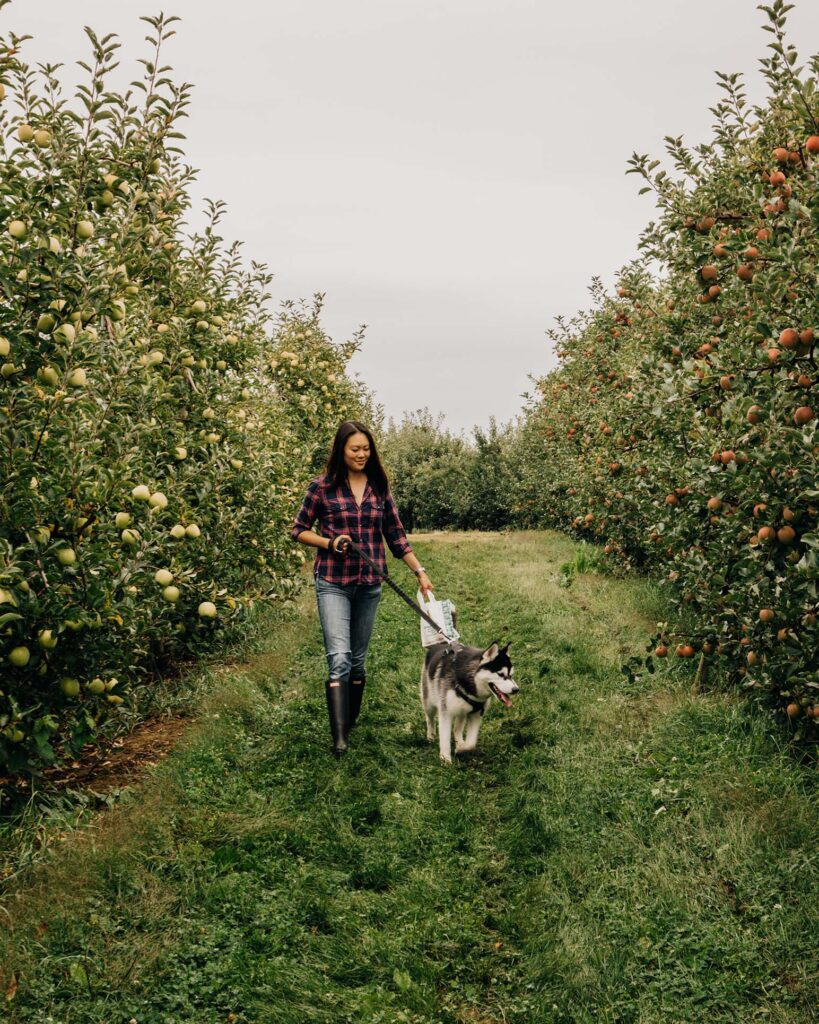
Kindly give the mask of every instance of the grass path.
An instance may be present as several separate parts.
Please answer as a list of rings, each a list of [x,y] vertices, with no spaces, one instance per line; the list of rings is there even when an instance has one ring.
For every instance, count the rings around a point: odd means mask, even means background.
[[[213,671],[200,717],[179,748],[124,802],[83,833],[71,836],[0,908],[0,972],[8,1024],[217,1024],[233,1020],[242,1024],[497,1024],[563,1022],[790,1022],[812,1021],[818,985],[816,909],[817,827],[811,770],[794,765],[739,702],[715,695],[691,697],[690,680],[677,668],[630,683],[619,671],[621,659],[639,651],[660,611],[648,584],[580,573],[569,588],[559,586],[559,566],[575,556],[572,542],[548,533],[421,535],[413,543],[440,591],[456,601],[466,642],[510,640],[521,691],[511,709],[491,708],[476,754],[445,769],[426,740],[417,691],[420,657],[418,622],[386,587],[373,640],[364,710],[347,758],[333,762],[323,692],[325,664],[311,589],[296,616],[272,633],[265,651],[243,665]],[[392,570],[401,584],[412,578],[398,566]]]

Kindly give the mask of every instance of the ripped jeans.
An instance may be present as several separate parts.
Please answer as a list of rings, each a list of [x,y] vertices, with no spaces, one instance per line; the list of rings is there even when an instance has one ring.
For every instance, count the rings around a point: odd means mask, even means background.
[[[329,679],[343,681],[363,679],[366,655],[375,620],[382,589],[381,584],[336,584],[316,575],[315,582],[318,613],[323,633],[328,665]]]

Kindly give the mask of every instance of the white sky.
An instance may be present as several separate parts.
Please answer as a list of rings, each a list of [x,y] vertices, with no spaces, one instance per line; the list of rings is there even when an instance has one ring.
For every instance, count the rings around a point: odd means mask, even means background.
[[[691,145],[708,139],[718,94],[713,71],[744,71],[752,101],[765,95],[757,64],[769,40],[754,0],[551,0],[166,0],[16,0],[0,14],[2,30],[33,34],[23,53],[30,62],[88,59],[83,25],[120,35],[129,79],[138,75],[137,57],[148,57],[141,14],[177,14],[183,19],[165,54],[177,78],[195,85],[184,145],[189,163],[200,169],[194,206],[205,196],[228,202],[223,236],[244,241],[244,254],[271,267],[275,300],[326,293],[324,327],[338,341],[366,322],[366,342],[351,366],[375,391],[388,416],[427,406],[456,431],[518,414],[528,374],[541,375],[555,363],[545,332],[559,313],[569,316],[588,305],[588,284],[595,274],[611,285],[616,271],[635,255],[639,232],[654,215],[650,196],[637,197],[640,180],[623,172],[633,150],[663,156],[663,136],[682,134]],[[789,34],[804,60],[819,50],[819,3],[801,0],[789,16]]]

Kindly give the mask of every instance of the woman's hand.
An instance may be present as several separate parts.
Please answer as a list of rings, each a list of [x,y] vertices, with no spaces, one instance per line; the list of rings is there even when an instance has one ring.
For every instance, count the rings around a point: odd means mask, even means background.
[[[427,594],[434,589],[433,584],[426,573],[421,573],[418,577],[418,586],[424,598],[426,598]]]
[[[347,551],[347,547],[343,546],[340,551],[340,545],[343,541],[347,545],[352,542],[352,538],[348,535],[338,535],[331,540],[330,551],[338,557],[346,557]]]

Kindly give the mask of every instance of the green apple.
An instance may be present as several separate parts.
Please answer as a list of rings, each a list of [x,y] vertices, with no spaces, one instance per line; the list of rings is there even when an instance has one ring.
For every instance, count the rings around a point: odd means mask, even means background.
[[[217,369],[224,372],[227,368],[227,361],[219,359],[215,364]]]
[[[52,386],[56,386],[59,382],[59,375],[56,369],[51,366],[42,366],[38,372],[38,376],[41,381]]]
[[[76,231],[77,237],[83,240],[86,240],[92,238],[94,234],[94,223],[88,220],[80,220],[77,224]]]
[[[11,664],[16,667],[24,667],[29,663],[30,657],[30,652],[27,646],[19,646],[12,649],[8,656],[8,659]]]
[[[4,357],[9,355],[10,349],[10,343],[8,338],[0,336],[0,356]]]
[[[185,532],[187,536],[195,539],[199,537],[201,533],[200,529],[198,525],[194,523],[192,523],[185,528]]]
[[[21,240],[27,236],[27,227],[24,221],[18,220],[11,220],[8,225],[8,232],[15,240]]]
[[[118,530],[122,530],[129,526],[132,520],[131,515],[126,512],[118,512],[115,517],[115,524]]]
[[[8,379],[18,372],[18,369],[14,363],[3,363],[0,367],[0,374],[4,379]]]
[[[170,531],[171,535],[176,539],[181,539],[186,536],[186,528],[181,524],[175,524]]]
[[[157,365],[163,362],[164,358],[164,353],[162,350],[154,349],[148,353],[148,361],[149,365]]]
[[[145,484],[135,486],[132,491],[132,497],[136,500],[145,501],[149,501],[151,496],[150,489]]]
[[[217,614],[216,606],[212,602],[206,601],[199,603],[198,610],[199,616],[205,618],[215,618]]]
[[[38,638],[38,642],[41,647],[49,650],[54,649],[57,645],[58,637],[54,635],[53,630],[49,629],[44,629],[39,631]]]
[[[196,315],[200,315],[205,313],[207,309],[207,305],[205,301],[201,299],[198,299],[193,302],[191,306],[191,312]]]
[[[54,336],[64,338],[67,342],[72,343],[76,340],[76,329],[71,323],[64,323],[54,331]]]
[[[173,575],[169,570],[162,568],[156,571],[154,578],[156,582],[164,586],[166,586],[173,582]]]
[[[19,125],[17,132],[17,134],[19,141],[26,143],[30,142],[34,137],[34,130],[31,125],[24,123]]]
[[[39,129],[34,132],[34,143],[40,148],[50,148],[52,141],[52,137],[50,132],[46,129]]]
[[[100,204],[104,207],[110,206],[114,203],[115,197],[113,193],[110,189],[105,189],[101,194],[99,198]]]
[[[89,525],[89,518],[82,516],[75,518],[74,524],[75,530],[85,536],[89,536],[93,529],[93,524]]]
[[[188,367],[195,365],[196,361],[194,355],[185,355],[181,360],[182,365]]]
[[[182,461],[187,457],[188,453],[187,448],[183,446],[177,446],[174,450],[174,456],[177,460]]]
[[[76,387],[84,387],[87,383],[87,377],[85,369],[80,367],[72,371],[68,378],[69,385]]]
[[[74,564],[76,561],[76,553],[74,549],[69,547],[70,548],[62,548],[58,549],[57,554],[58,561],[64,566],[68,566]]]
[[[237,471],[243,469],[243,460],[235,458],[230,458],[230,465]]]
[[[76,678],[64,677],[60,683],[60,687],[64,695],[72,698],[78,696],[80,691],[80,683]]]
[[[216,414],[212,408],[209,407],[204,410],[202,414],[204,419],[210,420],[215,418]]]
[[[40,315],[37,322],[36,329],[39,333],[51,333],[56,324],[56,318],[51,314],[45,313]]]
[[[97,677],[86,684],[86,689],[91,693],[97,695],[102,694],[107,689],[104,681],[98,677]]]
[[[135,546],[139,543],[140,537],[139,532],[134,529],[123,529],[121,533],[121,538],[124,543],[130,546]]]
[[[149,505],[152,507],[164,510],[168,505],[168,500],[165,494],[157,491],[150,495],[149,499]]]
[[[123,320],[126,314],[126,307],[124,301],[121,299],[114,299],[111,304],[109,314],[111,319],[116,322]]]
[[[164,600],[170,603],[176,603],[178,600],[180,595],[180,591],[178,587],[173,585],[168,585],[163,589],[162,594]]]

